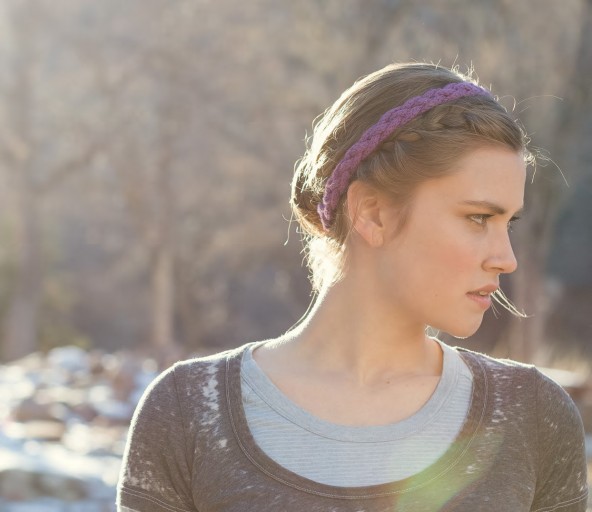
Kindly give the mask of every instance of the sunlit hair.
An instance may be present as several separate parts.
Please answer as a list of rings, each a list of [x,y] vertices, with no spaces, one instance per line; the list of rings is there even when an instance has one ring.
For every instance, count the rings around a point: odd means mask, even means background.
[[[322,198],[326,181],[345,153],[369,127],[376,123],[385,112],[430,89],[445,87],[449,83],[466,81],[476,83],[472,78],[457,71],[427,63],[406,63],[390,65],[359,80],[346,90],[334,104],[315,120],[312,136],[307,139],[307,150],[296,166],[292,187],[290,203],[295,216],[300,225],[313,288],[317,292],[337,282],[343,275],[347,253],[346,242],[352,226],[347,214],[346,193],[342,195],[335,211],[335,218],[328,230],[323,228],[317,209]],[[485,147],[504,147],[522,153],[527,164],[534,160],[527,148],[528,139],[522,128],[492,96],[478,95],[464,97],[435,107],[412,120],[397,130],[358,166],[352,180],[360,180],[388,193],[401,211],[399,229],[403,227],[414,191],[421,182],[449,174],[458,160],[474,150]],[[502,306],[519,316],[523,316],[500,291],[493,295]]]

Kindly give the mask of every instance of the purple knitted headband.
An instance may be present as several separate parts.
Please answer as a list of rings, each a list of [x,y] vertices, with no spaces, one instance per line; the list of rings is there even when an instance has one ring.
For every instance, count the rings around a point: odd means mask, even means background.
[[[483,95],[492,97],[491,93],[485,89],[472,83],[466,82],[448,84],[442,88],[432,89],[419,96],[413,97],[406,101],[403,105],[393,108],[382,115],[378,122],[366,130],[357,142],[349,148],[328,179],[325,188],[323,198],[317,209],[325,230],[329,229],[338,203],[341,196],[347,189],[354,173],[361,162],[377,149],[379,145],[389,138],[395,130],[432,108],[443,103],[449,102],[465,96]]]

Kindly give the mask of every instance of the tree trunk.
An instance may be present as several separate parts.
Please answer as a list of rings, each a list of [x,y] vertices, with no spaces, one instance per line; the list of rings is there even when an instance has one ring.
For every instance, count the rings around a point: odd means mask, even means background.
[[[152,346],[156,348],[158,352],[164,352],[166,348],[174,344],[174,331],[173,322],[174,308],[173,299],[174,295],[173,256],[169,244],[159,244],[155,252],[153,265],[151,270],[152,274]]]
[[[16,169],[14,180],[17,197],[17,211],[16,230],[17,234],[16,263],[16,280],[5,324],[4,341],[4,358],[10,360],[21,357],[37,349],[38,321],[41,296],[41,282],[40,237],[38,208],[27,169]]]
[[[31,18],[32,6],[28,1],[15,8],[12,14],[14,43],[18,53],[14,60],[14,79],[12,93],[9,98],[11,119],[18,148],[11,152],[7,165],[10,169],[16,197],[16,230],[15,283],[4,326],[3,355],[6,359],[13,359],[24,356],[38,348],[37,342],[39,309],[41,300],[42,273],[38,202],[34,186],[34,153],[32,148],[34,144],[31,127],[33,111],[32,74],[36,60],[34,51],[35,29],[34,16]]]
[[[152,276],[152,344],[162,362],[176,353],[175,345],[174,318],[175,276],[174,261],[174,240],[173,229],[174,225],[171,175],[172,167],[171,141],[170,136],[161,124],[161,144],[156,173],[156,198],[154,224],[156,235],[151,272]]]
[[[536,250],[537,249],[524,242],[516,244],[515,250],[518,261],[522,262],[514,278],[514,288],[513,301],[519,310],[523,310],[530,318],[512,318],[509,325],[509,333],[507,341],[507,357],[526,363],[532,363],[537,359],[539,347],[544,335],[544,327],[547,315],[543,290],[543,272],[537,260],[540,256]]]

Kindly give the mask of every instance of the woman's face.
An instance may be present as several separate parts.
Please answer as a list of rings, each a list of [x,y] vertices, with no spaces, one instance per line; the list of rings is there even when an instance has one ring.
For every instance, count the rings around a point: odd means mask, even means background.
[[[499,274],[513,272],[517,266],[509,237],[509,225],[522,208],[526,173],[524,160],[521,154],[505,148],[484,148],[473,151],[458,161],[455,171],[445,177],[426,181],[416,189],[407,221],[401,232],[389,239],[380,250],[379,262],[381,281],[387,286],[384,290],[396,307],[401,308],[407,317],[458,337],[471,336],[481,324],[484,313],[491,304],[491,294],[499,284]]]

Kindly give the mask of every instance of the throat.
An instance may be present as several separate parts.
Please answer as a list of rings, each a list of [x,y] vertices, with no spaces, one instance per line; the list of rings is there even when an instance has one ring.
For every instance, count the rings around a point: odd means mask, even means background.
[[[291,397],[300,407],[315,416],[332,423],[350,426],[378,426],[392,424],[406,419],[417,413],[429,400],[433,395],[441,378],[436,376],[428,377],[423,377],[400,379],[396,382],[385,384],[380,388],[375,387],[363,389],[356,387],[349,387],[338,384],[332,386],[325,383],[321,386],[310,383],[306,386],[294,391]]]

